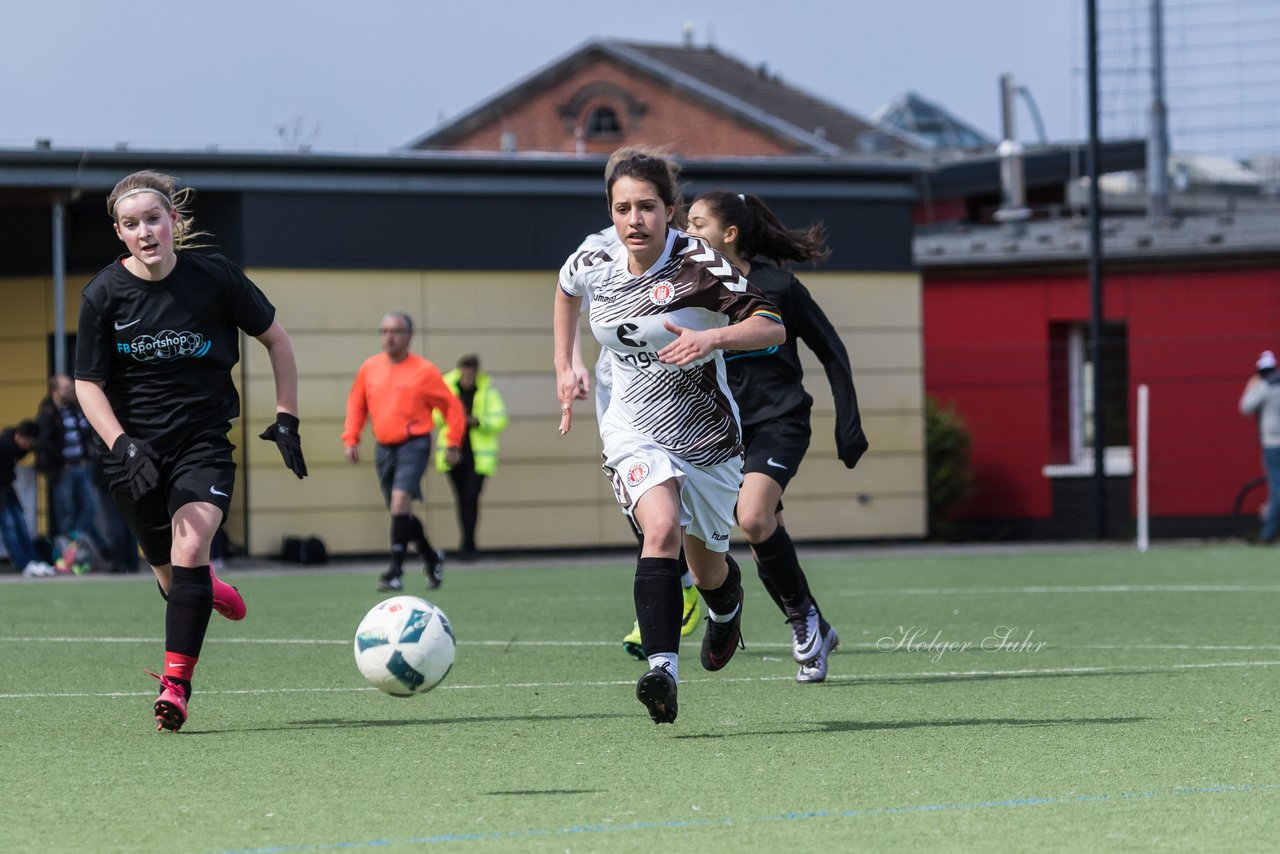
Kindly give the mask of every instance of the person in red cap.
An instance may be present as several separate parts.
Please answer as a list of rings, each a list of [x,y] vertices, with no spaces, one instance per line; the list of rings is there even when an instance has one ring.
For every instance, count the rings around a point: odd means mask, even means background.
[[[1263,464],[1268,484],[1269,499],[1260,534],[1260,541],[1267,544],[1274,543],[1280,521],[1280,374],[1277,370],[1277,358],[1271,350],[1264,350],[1256,361],[1256,370],[1247,383],[1239,404],[1241,415],[1253,415],[1257,419]]]

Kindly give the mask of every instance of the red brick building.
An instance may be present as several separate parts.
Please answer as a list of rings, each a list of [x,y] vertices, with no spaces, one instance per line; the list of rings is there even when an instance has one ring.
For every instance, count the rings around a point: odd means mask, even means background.
[[[411,149],[564,153],[608,153],[623,145],[664,145],[679,157],[897,155],[924,150],[911,136],[861,118],[786,83],[762,65],[753,67],[710,46],[700,47],[645,44],[602,39],[582,45],[476,107],[408,144]]]

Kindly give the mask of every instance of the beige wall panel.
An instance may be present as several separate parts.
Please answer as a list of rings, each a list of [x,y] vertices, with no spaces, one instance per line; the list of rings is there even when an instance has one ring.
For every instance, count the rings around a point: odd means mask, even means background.
[[[25,338],[36,334],[43,337],[43,331],[52,328],[52,286],[48,279],[23,277],[3,280],[5,302],[4,311],[0,313],[0,338]],[[45,362],[42,349],[41,363]]]
[[[482,371],[493,375],[499,390],[503,390],[507,375],[534,373],[552,377],[552,338],[548,313],[546,330],[501,330],[470,332],[461,332],[442,329],[431,332],[425,342],[425,356],[435,362],[444,371],[452,369],[463,355],[474,354],[479,355]]]
[[[291,334],[295,331],[337,329],[375,333],[382,316],[389,310],[404,310],[417,320],[422,316],[422,273],[415,271],[341,271],[250,269],[247,273],[277,308],[279,321]]]
[[[871,448],[862,459],[866,460],[888,453],[914,452],[922,454],[924,446],[924,427],[922,413],[870,413],[863,411],[862,424]],[[813,433],[806,461],[821,455],[835,457],[834,424],[834,414],[814,412],[811,421]]]
[[[855,331],[841,332],[854,371],[855,387],[861,371],[900,370],[907,368],[918,370],[922,364],[922,341],[919,329],[872,329],[860,328]],[[827,385],[825,374],[817,357],[802,341],[799,350],[805,374],[806,385]]]
[[[444,372],[452,369],[460,357],[468,353],[479,354],[483,371],[494,376],[500,390],[505,386],[505,376],[524,374],[545,375],[552,387],[552,350],[550,332],[503,332],[468,335],[463,333],[433,333],[426,336],[415,334],[413,351],[432,361]],[[301,374],[311,376],[323,376],[349,385],[360,365],[368,358],[381,352],[381,344],[375,330],[365,331],[289,331]],[[248,338],[241,351],[248,374],[254,378],[271,378],[271,366],[266,350],[255,341]]]
[[[257,555],[278,555],[283,536],[319,535],[331,553],[381,553],[387,551],[389,518],[381,508],[343,511],[257,513],[252,517],[251,550]],[[541,505],[527,508],[483,507],[477,536],[481,548],[540,548],[594,546],[602,545],[596,531],[596,509],[590,505],[572,506]],[[457,536],[451,508],[429,511],[426,524],[434,545],[448,549],[456,548]],[[626,545],[629,538],[624,520],[618,516],[613,523],[623,526],[617,544]]]
[[[549,336],[556,281],[556,271],[532,273],[526,272],[508,272],[432,271],[424,274],[426,311],[424,325],[427,329],[478,330],[507,329],[546,330]]]
[[[362,361],[382,351],[375,327],[365,331],[350,331],[342,330],[324,331],[310,330],[296,331],[287,327],[301,374],[308,376],[323,376],[349,384]],[[266,349],[253,339],[247,339],[242,348],[242,357],[247,373],[254,379],[264,378],[270,380],[272,375],[269,357]]]
[[[908,370],[897,372],[874,373],[864,372],[854,377],[860,413],[865,417],[875,413],[921,412],[923,408],[922,390],[918,374]],[[806,383],[806,389],[814,399],[814,412],[825,414],[835,412],[829,389],[824,384]]]
[[[284,536],[320,536],[331,554],[345,554],[388,551],[389,517],[384,508],[380,508],[301,512],[294,511],[256,512],[250,520],[250,553],[261,556],[279,556]]]
[[[788,532],[797,540],[814,539],[834,539],[917,538],[925,535],[925,506],[922,501],[908,497],[873,497],[868,504],[860,504],[855,501],[838,502],[819,498],[810,499],[793,498],[788,491],[785,501],[786,508],[784,512]],[[734,542],[742,543],[741,531],[735,531]]]
[[[507,463],[501,466],[497,475],[487,480],[482,500],[482,504],[522,504],[535,505],[544,501],[579,501],[596,495],[597,481],[605,481],[599,466],[588,466],[571,464],[559,465],[531,461]]]
[[[860,413],[864,419],[876,414],[923,413],[923,390],[920,374],[912,369],[864,371],[855,376],[855,385]],[[814,399],[812,411],[814,415],[833,415],[835,411],[832,395],[823,375],[822,383],[805,382],[805,388]]]
[[[42,335],[32,335],[28,329],[27,334],[0,338],[0,385],[7,386],[15,384],[24,386],[34,381],[43,385],[47,377],[47,363],[46,338]]]
[[[512,376],[494,378],[501,381],[500,389],[510,417],[542,417],[547,419],[553,430],[558,426],[558,408],[553,374],[549,369],[544,375]],[[305,417],[334,418],[345,417],[346,404],[354,374],[354,369],[350,377],[313,376],[302,371],[299,381],[299,404]],[[252,418],[271,417],[276,408],[272,376],[268,373],[251,375],[247,411]],[[596,429],[591,401],[582,401],[576,411],[583,417],[574,420],[577,427],[584,418],[592,430]]]
[[[799,270],[798,274],[832,323],[843,332],[849,330],[894,327],[919,329],[921,323],[921,286],[919,274],[913,273],[819,273]]]
[[[922,495],[924,487],[923,460],[919,454],[907,452],[899,455],[864,456],[854,470],[847,469],[839,460],[808,457],[787,489],[786,497],[805,495],[825,495],[829,496],[886,493],[916,495]]]

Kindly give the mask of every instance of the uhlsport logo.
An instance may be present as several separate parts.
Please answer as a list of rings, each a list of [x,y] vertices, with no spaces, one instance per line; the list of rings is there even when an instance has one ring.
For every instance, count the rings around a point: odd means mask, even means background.
[[[207,354],[211,347],[211,342],[205,340],[199,332],[178,332],[167,330],[155,335],[144,334],[135,338],[130,342],[117,342],[117,351],[130,355],[138,361],[169,360],[180,358],[200,358]]]
[[[664,306],[672,302],[675,296],[675,287],[669,282],[658,282],[649,292],[648,298],[651,303],[658,306]]]
[[[649,472],[649,468],[647,464],[643,462],[636,462],[629,467],[627,473],[627,480],[629,485],[633,487],[641,483],[647,476]]]

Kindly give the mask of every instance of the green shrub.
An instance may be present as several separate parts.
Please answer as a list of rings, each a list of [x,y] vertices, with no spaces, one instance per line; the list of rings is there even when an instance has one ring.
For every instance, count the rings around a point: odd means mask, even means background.
[[[933,396],[926,396],[926,467],[929,535],[934,538],[948,538],[953,535],[954,525],[947,517],[948,510],[969,497],[975,492],[975,481],[971,461],[971,435],[964,420],[955,410],[952,403],[943,408]]]

